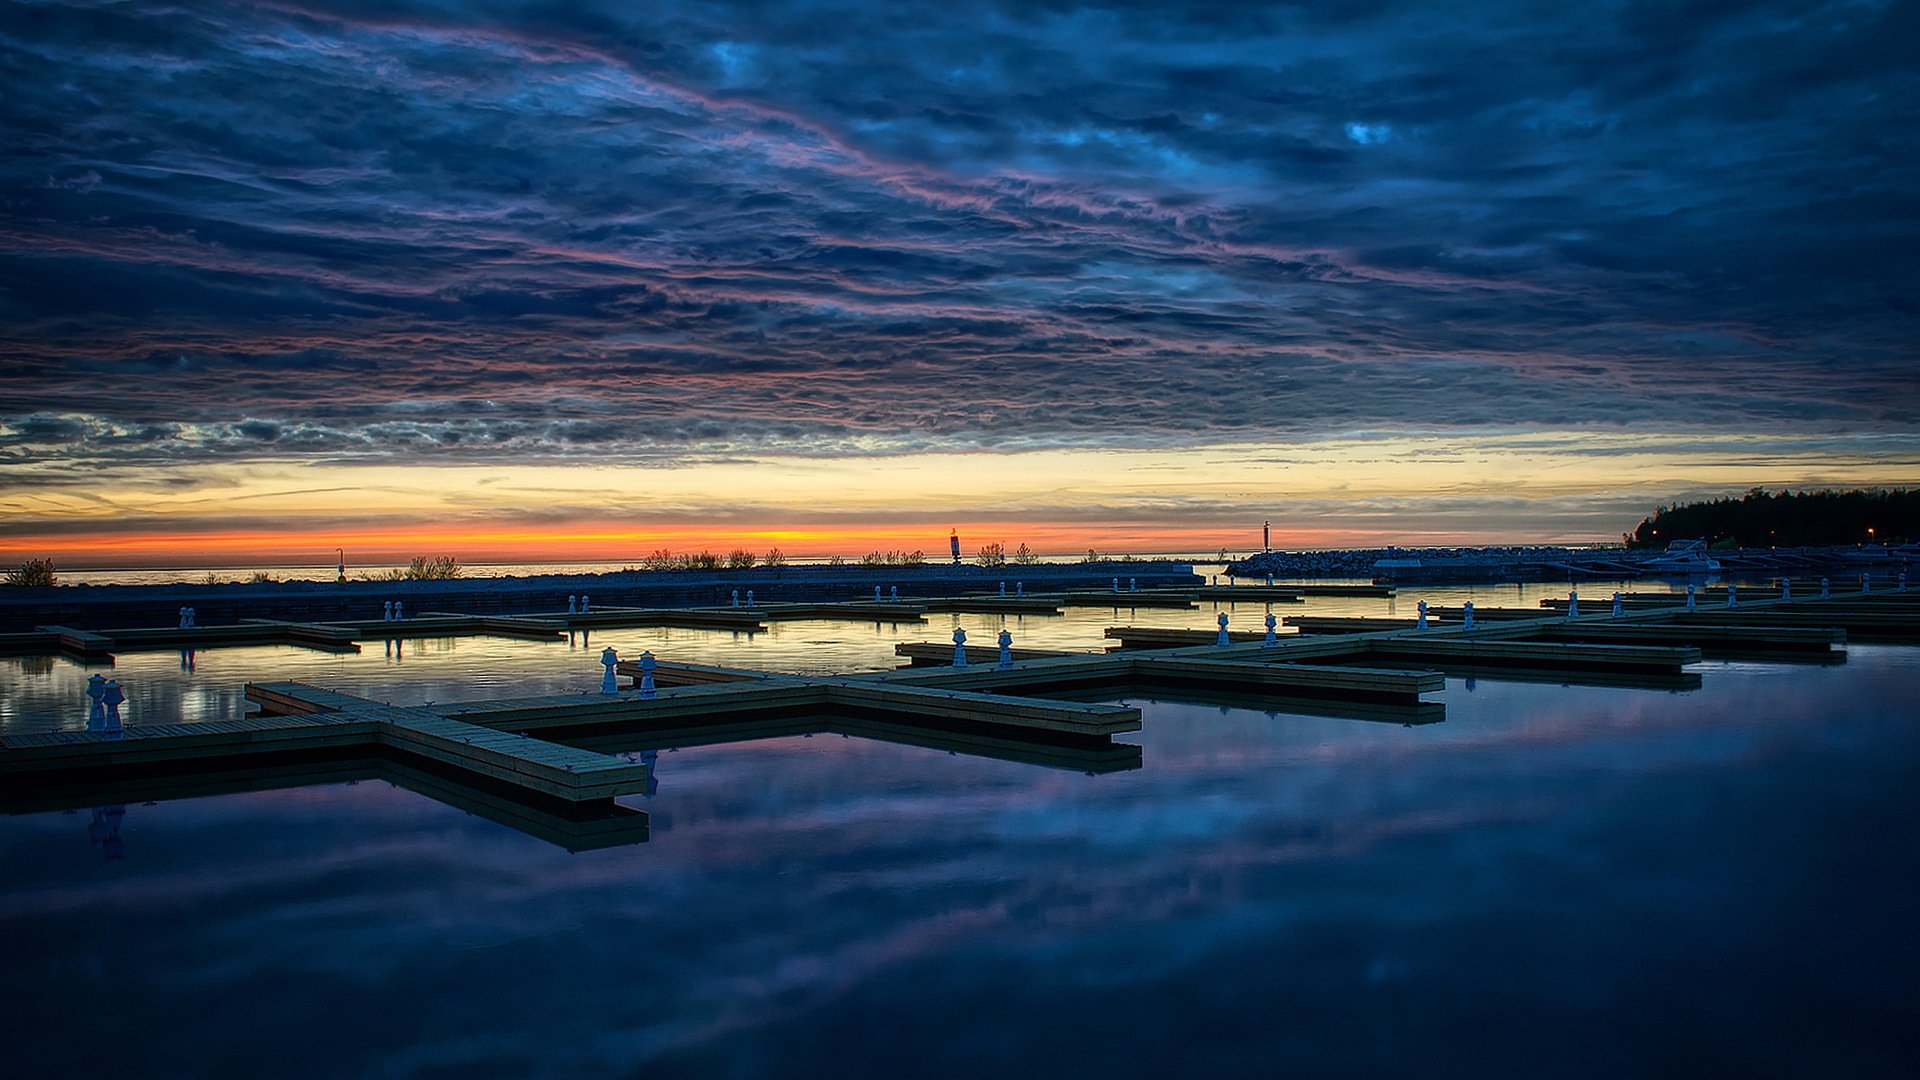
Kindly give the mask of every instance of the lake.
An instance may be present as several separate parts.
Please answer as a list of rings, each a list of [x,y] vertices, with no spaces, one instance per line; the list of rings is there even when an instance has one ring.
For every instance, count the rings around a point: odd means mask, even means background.
[[[7,1072],[24,1076],[982,1076],[1565,1075],[1912,1076],[1920,1000],[1912,901],[1920,868],[1920,649],[1854,645],[1844,666],[1702,663],[1700,688],[1682,693],[1449,678],[1445,722],[1415,727],[1140,698],[1142,768],[1098,776],[827,733],[660,752],[655,794],[622,800],[651,816],[648,842],[575,854],[379,780],[0,818],[0,955],[7,956]],[[790,622],[753,636],[670,630],[617,631],[552,646],[470,637],[345,657],[275,648],[122,657],[130,723],[234,714],[244,680],[297,678],[401,703],[591,688],[600,648],[785,671],[889,667],[895,640],[945,640],[956,623],[985,645],[1002,623],[997,616],[940,616],[925,626]],[[65,661],[0,660],[0,724],[11,730],[80,726],[86,670]],[[1098,649],[1105,625],[1212,626],[1212,604],[1196,612],[1072,610],[1064,618],[1007,620],[1020,645]],[[1562,586],[1404,590],[1395,611],[1422,599],[1528,606]],[[1318,598],[1276,612],[1383,614],[1388,600]],[[1256,628],[1264,606],[1230,608],[1235,628]]]

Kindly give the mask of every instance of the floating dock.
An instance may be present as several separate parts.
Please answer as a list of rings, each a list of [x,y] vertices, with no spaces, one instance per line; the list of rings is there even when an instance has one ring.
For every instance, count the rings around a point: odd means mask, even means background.
[[[1106,633],[1123,647],[1103,654],[1021,650],[1003,664],[995,647],[969,646],[956,666],[952,646],[915,642],[896,649],[910,664],[890,671],[811,677],[694,664],[654,663],[653,687],[433,705],[392,705],[292,682],[249,684],[245,693],[263,712],[241,720],[0,737],[0,808],[86,805],[101,792],[210,790],[222,784],[290,784],[305,766],[329,776],[368,770],[574,847],[644,839],[644,816],[614,800],[649,789],[649,765],[605,752],[760,737],[771,732],[838,732],[1094,771],[1136,767],[1140,750],[1111,740],[1141,727],[1141,713],[1124,699],[1144,695],[1406,723],[1439,721],[1445,709],[1426,697],[1443,689],[1445,674],[1672,689],[1699,685],[1699,675],[1685,670],[1712,648],[1735,648],[1785,659],[1821,653],[1838,657],[1854,623],[1908,639],[1920,635],[1920,594],[1887,593],[1747,604],[1717,612],[1646,606],[1570,617],[1545,608],[1532,618],[1411,626],[1404,620],[1307,620],[1269,645],[1261,632],[1236,631],[1220,646],[1217,632],[1116,627]],[[547,632],[556,619],[533,615],[502,629]],[[312,624],[248,623],[253,632],[282,634]],[[644,672],[628,662],[618,671],[633,678]]]

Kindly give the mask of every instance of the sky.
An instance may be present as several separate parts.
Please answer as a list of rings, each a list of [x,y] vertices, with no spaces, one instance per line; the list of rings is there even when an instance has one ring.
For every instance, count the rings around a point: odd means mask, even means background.
[[[1609,540],[1668,500],[1767,488],[1920,484],[1915,250],[1920,250],[1920,5],[1888,3],[1047,3],[44,3],[0,2],[0,563],[48,553],[71,564],[456,552],[464,557],[597,558],[736,546],[816,553],[944,547],[947,533],[1058,552],[1250,549],[1270,519],[1278,546]]]

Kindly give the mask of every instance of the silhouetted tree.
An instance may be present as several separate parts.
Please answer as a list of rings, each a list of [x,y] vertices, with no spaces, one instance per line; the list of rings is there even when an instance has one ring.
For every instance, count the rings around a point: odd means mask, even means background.
[[[1675,540],[1704,540],[1710,544],[1730,542],[1746,547],[1788,547],[1907,542],[1920,535],[1920,491],[1901,489],[1770,493],[1757,486],[1741,496],[1685,504],[1673,504],[1657,509],[1626,538],[1629,548],[1662,549]]]

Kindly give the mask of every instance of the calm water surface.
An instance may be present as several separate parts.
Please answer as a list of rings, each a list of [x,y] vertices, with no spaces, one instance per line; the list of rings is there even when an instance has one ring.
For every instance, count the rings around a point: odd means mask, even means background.
[[[379,781],[0,819],[0,956],[6,957],[5,1073],[23,1076],[1275,1076],[1913,1076],[1920,1001],[1913,898],[1920,875],[1920,649],[1854,646],[1843,667],[1701,664],[1702,689],[1681,693],[1450,679],[1445,723],[1414,727],[1145,700],[1142,769],[1093,776],[832,734],[662,752],[657,794],[627,800],[652,815],[649,843],[575,854]],[[572,649],[468,639],[346,658],[289,650],[202,652],[188,674],[171,655],[123,658],[119,672],[149,716],[237,708],[229,689],[242,679],[296,677],[408,701],[591,685],[601,637]],[[664,655],[802,669],[824,653],[885,665],[894,640],[940,639],[945,622],[895,632],[852,624],[787,624],[751,642],[684,631],[610,632],[607,642]],[[44,723],[37,700],[60,705],[77,668],[8,663],[9,724]],[[1022,643],[1095,648],[1110,611],[1015,627]],[[1180,614],[1141,611],[1139,623],[1176,626]],[[999,622],[961,620],[983,644]]]
[[[333,654],[287,646],[120,654],[112,667],[49,657],[0,657],[0,732],[85,728],[87,677],[97,671],[121,681],[128,699],[122,710],[127,723],[172,723],[236,718],[247,712],[242,690],[247,681],[298,680],[397,703],[444,702],[597,690],[601,677],[600,654],[609,645],[629,659],[649,649],[660,659],[810,674],[887,669],[899,664],[893,648],[898,642],[950,642],[955,628],[965,629],[970,645],[992,645],[1003,628],[1012,632],[1017,647],[1102,651],[1107,645],[1103,630],[1116,624],[1215,630],[1218,613],[1227,613],[1233,630],[1259,630],[1266,615],[1400,615],[1410,618],[1419,599],[1438,605],[1472,599],[1481,607],[1537,607],[1540,598],[1566,596],[1564,585],[1410,589],[1398,599],[1314,597],[1297,604],[1206,603],[1191,611],[1150,608],[1067,608],[1062,616],[932,615],[926,623],[778,622],[757,634],[660,628],[604,630],[553,644],[487,637],[369,641],[360,654]],[[1581,586],[1591,600],[1605,596],[1619,584],[1589,583]],[[1643,592],[1666,587],[1642,582],[1632,587]]]

